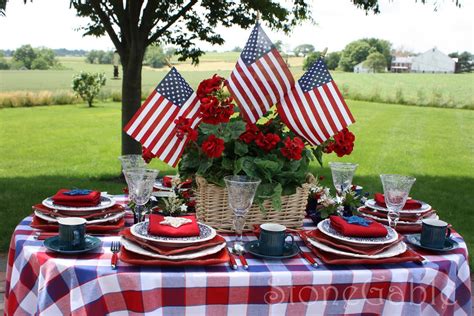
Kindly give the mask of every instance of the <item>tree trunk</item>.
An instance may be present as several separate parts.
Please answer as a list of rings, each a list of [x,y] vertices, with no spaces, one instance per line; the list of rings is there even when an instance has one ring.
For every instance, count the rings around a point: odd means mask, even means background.
[[[123,73],[122,90],[122,155],[129,154],[141,154],[141,144],[126,134],[123,129],[127,123],[131,120],[133,116],[140,107],[141,103],[141,85],[142,65],[144,54],[143,50],[130,48],[130,54],[126,54],[122,58]]]

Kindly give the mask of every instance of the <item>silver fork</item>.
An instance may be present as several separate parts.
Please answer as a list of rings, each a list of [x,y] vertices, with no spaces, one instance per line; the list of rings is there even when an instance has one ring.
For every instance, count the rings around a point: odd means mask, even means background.
[[[111,259],[111,263],[112,269],[116,269],[118,257],[118,255],[117,255],[120,250],[121,246],[121,243],[118,241],[113,241],[111,244],[111,250],[113,253],[113,255]]]

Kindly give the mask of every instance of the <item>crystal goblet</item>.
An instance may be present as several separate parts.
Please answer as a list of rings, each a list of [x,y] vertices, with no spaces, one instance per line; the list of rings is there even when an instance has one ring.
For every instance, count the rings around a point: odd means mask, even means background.
[[[128,155],[124,155],[117,157],[120,161],[122,166],[122,170],[132,169],[141,168],[146,168],[146,163],[142,157],[141,155],[135,154],[130,154]]]
[[[332,175],[333,183],[336,190],[336,201],[339,205],[343,201],[343,197],[347,192],[351,190],[353,177],[356,170],[359,164],[350,163],[336,162],[329,162],[330,167]],[[339,215],[342,215],[342,211],[338,210]]]
[[[134,214],[134,222],[137,223],[143,221],[146,210],[144,210],[144,206],[150,199],[154,184],[159,171],[150,169],[135,168],[133,169],[129,169],[123,170],[128,186],[129,198],[135,205],[133,212]]]
[[[385,203],[388,209],[388,218],[389,226],[395,229],[397,224],[400,217],[400,211],[405,204],[412,186],[416,180],[414,177],[394,174],[381,174],[380,177],[382,182],[384,193],[384,197]]]
[[[252,205],[258,185],[260,184],[261,180],[257,178],[245,176],[233,175],[235,176],[228,176],[224,177],[228,193],[228,203],[233,212],[234,216],[233,225],[234,223],[234,229],[237,236],[234,242],[233,249],[236,253],[240,253],[244,250],[242,240],[242,233],[245,222],[245,217]]]

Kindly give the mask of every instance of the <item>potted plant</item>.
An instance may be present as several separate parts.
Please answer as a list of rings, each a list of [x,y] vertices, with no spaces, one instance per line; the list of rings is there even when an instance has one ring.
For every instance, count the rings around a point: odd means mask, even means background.
[[[225,175],[238,174],[261,178],[252,209],[247,216],[247,229],[253,224],[271,220],[277,221],[289,227],[301,226],[305,213],[305,208],[310,187],[305,185],[311,161],[316,160],[321,164],[323,152],[333,151],[344,144],[344,154],[348,154],[352,151],[354,136],[346,129],[340,133],[344,142],[336,146],[336,140],[332,138],[319,146],[313,147],[305,140],[294,133],[282,122],[275,108],[271,109],[255,124],[245,122],[224,87],[224,78],[216,75],[201,82],[197,90],[197,95],[200,100],[200,123],[193,129],[193,122],[181,117],[175,120],[177,137],[186,140],[185,148],[178,167],[180,176],[184,178],[195,177],[197,185],[196,194],[196,213],[200,220],[208,223],[221,230],[230,230],[232,226],[232,215],[227,206],[227,198],[223,179]]]

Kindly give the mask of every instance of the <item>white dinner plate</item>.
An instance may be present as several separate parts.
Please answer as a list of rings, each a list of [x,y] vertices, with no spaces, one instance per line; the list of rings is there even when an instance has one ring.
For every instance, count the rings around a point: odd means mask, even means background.
[[[138,244],[124,238],[121,238],[121,242],[124,247],[129,251],[142,255],[150,257],[171,260],[176,260],[193,259],[202,257],[217,253],[225,247],[226,243],[224,242],[218,245],[202,250],[190,253],[175,255],[162,255],[143,248]]]
[[[308,237],[308,241],[315,247],[323,251],[345,256],[349,257],[369,259],[377,259],[393,257],[405,252],[407,248],[406,244],[402,241],[377,254],[373,255],[368,255],[358,254],[337,249],[331,247],[327,245],[313,239],[309,238]]]
[[[117,213],[111,213],[107,214],[108,216],[103,218],[91,220],[86,220],[86,225],[98,224],[101,223],[116,222],[118,221],[125,216],[125,212],[121,212]],[[35,210],[34,213],[36,216],[42,219],[51,223],[56,223],[58,222],[57,218],[44,214],[37,210]]]
[[[42,204],[47,207],[52,209],[68,211],[76,211],[80,212],[91,211],[95,211],[108,208],[116,204],[116,201],[112,198],[108,196],[101,195],[100,202],[97,206],[85,207],[76,207],[54,204],[52,197],[46,198],[46,199],[42,201]]]
[[[370,218],[375,220],[379,222],[388,223],[388,219],[379,217],[365,213],[361,213],[362,215]],[[414,221],[416,222],[404,221],[400,220],[396,223],[406,225],[420,225],[422,224],[422,220]],[[439,219],[439,216],[436,214],[434,213],[429,216],[422,219]]]
[[[418,215],[418,216],[431,210],[432,208],[430,205],[424,202],[420,201],[422,204],[421,208],[417,209],[409,210],[400,210],[401,215],[402,214],[414,214]],[[388,209],[384,207],[377,204],[374,199],[368,199],[365,203],[366,206],[370,208],[384,212],[388,212]]]
[[[213,239],[216,235],[216,231],[211,227],[205,224],[198,222],[200,232],[200,236],[184,237],[171,237],[152,235],[148,233],[148,228],[149,222],[145,221],[136,224],[131,227],[131,231],[132,235],[142,239],[152,241],[157,243],[163,245],[170,247],[179,247],[189,245],[196,243],[207,241]]]
[[[388,232],[388,234],[384,237],[355,237],[345,236],[340,233],[333,228],[330,224],[330,219],[326,219],[317,224],[318,229],[323,233],[331,237],[345,242],[358,244],[373,245],[386,244],[394,242],[398,239],[398,233],[392,228],[385,226]]]

